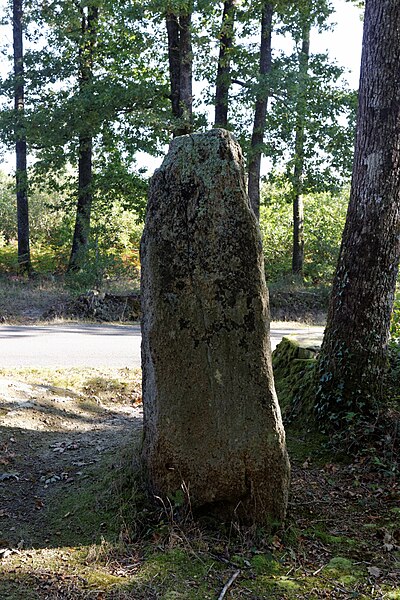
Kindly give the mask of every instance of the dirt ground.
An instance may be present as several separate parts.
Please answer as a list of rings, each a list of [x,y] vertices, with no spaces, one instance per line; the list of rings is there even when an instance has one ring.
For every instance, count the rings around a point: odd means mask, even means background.
[[[34,385],[13,379],[0,378],[0,558],[10,552],[10,548],[21,548],[44,543],[47,537],[43,535],[43,516],[54,495],[90,477],[91,467],[102,460],[102,456],[125,446],[136,430],[140,436],[142,417],[141,405],[133,402],[132,396],[128,399],[122,394],[118,394],[106,404],[98,396],[47,385]]]
[[[315,439],[313,447],[304,433],[289,432],[289,447],[292,463],[292,483],[288,517],[285,529],[269,539],[259,538],[255,532],[224,535],[202,532],[191,524],[183,526],[171,515],[152,524],[145,541],[128,542],[124,539],[111,546],[106,541],[110,536],[110,515],[92,492],[106,468],[111,474],[127,447],[140,438],[142,423],[139,377],[127,389],[109,375],[82,377],[80,385],[62,386],[32,383],[32,373],[24,376],[0,378],[0,600],[121,599],[145,600],[156,599],[216,600],[232,574],[238,574],[225,598],[254,600],[277,599],[400,599],[400,515],[399,488],[396,479],[373,469],[370,457],[336,463]],[[62,502],[69,497],[75,498],[71,506]],[[35,375],[38,380],[47,378],[43,372]]]

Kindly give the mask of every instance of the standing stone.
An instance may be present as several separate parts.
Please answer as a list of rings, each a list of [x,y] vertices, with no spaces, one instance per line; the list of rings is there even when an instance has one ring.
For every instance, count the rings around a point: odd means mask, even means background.
[[[284,518],[287,501],[289,466],[285,445],[285,437],[273,382],[269,336],[269,311],[260,234],[246,194],[241,149],[232,136],[225,130],[215,129],[208,133],[183,136],[175,139],[161,167],[152,177],[146,223],[141,245],[142,352],[144,423],[143,460],[145,464],[150,492],[161,497],[172,496],[183,486],[188,491],[191,507],[196,513],[213,513],[222,519],[266,524]]]

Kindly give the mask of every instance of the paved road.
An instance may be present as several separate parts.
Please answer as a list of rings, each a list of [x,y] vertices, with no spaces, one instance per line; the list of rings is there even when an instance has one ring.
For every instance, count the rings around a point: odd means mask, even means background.
[[[121,368],[129,366],[140,366],[140,326],[108,325],[89,325],[65,324],[46,326],[0,326],[0,367],[6,368],[29,367],[101,367],[105,366]],[[322,338],[323,328],[317,327],[293,328],[293,325],[280,324],[271,326],[271,345],[273,350],[284,335],[295,334],[302,338],[315,342]]]

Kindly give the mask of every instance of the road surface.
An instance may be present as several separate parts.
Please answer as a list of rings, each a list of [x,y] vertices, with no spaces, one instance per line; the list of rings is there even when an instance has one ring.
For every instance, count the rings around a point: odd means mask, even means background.
[[[139,325],[128,326],[122,325],[62,324],[64,325],[26,326],[0,325],[0,367],[5,368],[34,367],[114,367],[118,368],[129,367],[140,367],[140,348],[141,338]],[[301,339],[306,339],[315,343],[322,339],[323,327],[304,327],[281,323],[277,324],[271,323],[271,345],[273,350],[284,335],[296,335]]]

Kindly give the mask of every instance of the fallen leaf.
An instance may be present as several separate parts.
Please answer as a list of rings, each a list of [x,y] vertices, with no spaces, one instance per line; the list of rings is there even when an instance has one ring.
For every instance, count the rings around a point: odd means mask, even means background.
[[[393,537],[390,533],[386,531],[384,535],[384,540],[383,540],[385,544],[391,543],[393,541]]]
[[[373,567],[368,567],[367,570],[369,574],[375,577],[379,577],[381,574],[381,569],[377,567],[371,566]]]

